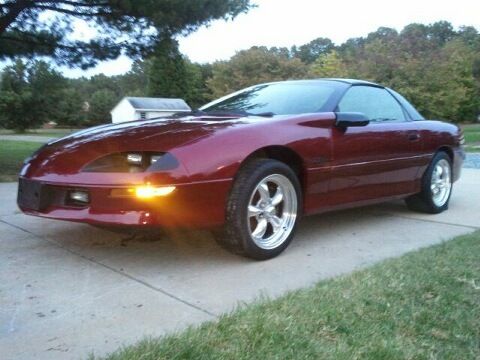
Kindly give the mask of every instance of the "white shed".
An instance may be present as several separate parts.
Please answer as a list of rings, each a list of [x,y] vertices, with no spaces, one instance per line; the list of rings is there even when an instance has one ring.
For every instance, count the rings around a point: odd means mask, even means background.
[[[116,123],[135,120],[146,120],[159,117],[166,117],[178,112],[188,112],[192,110],[183,99],[161,98],[128,97],[125,97],[111,110],[112,122]]]

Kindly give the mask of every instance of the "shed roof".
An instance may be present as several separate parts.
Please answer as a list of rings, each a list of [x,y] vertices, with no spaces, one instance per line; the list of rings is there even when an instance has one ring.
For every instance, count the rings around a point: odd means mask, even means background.
[[[126,97],[126,99],[134,108],[138,110],[142,110],[177,111],[190,111],[191,109],[188,105],[183,99],[173,98],[160,98],[138,97]]]

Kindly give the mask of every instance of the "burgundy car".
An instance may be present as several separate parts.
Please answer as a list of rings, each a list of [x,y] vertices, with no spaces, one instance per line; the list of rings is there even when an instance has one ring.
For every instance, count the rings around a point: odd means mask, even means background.
[[[425,120],[408,101],[391,89],[365,81],[338,79],[320,79],[269,83],[254,86],[214,101],[195,111],[166,118],[105,125],[78,132],[47,144],[25,161],[19,180],[18,205],[25,214],[94,224],[151,227],[199,227],[225,230],[216,234],[220,243],[235,252],[257,259],[271,258],[283,251],[291,241],[300,216],[403,198],[410,209],[436,214],[447,209],[453,182],[459,178],[464,155],[462,134],[458,127],[444,122]]]

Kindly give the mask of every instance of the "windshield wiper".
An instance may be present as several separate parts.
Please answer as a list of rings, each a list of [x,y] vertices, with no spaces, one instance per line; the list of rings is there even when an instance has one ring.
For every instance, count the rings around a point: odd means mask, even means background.
[[[272,117],[276,115],[274,112],[265,112],[261,113],[250,113],[249,115],[253,116],[268,117]]]
[[[173,114],[172,117],[176,117],[191,116],[201,116],[207,114],[203,111],[198,109],[194,109],[188,112],[178,112]]]
[[[370,121],[395,121],[399,119],[394,118],[375,118]]]

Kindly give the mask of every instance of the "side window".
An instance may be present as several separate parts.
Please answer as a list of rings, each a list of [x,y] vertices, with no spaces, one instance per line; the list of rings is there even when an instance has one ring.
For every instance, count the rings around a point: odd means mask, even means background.
[[[375,121],[405,120],[405,115],[401,107],[391,94],[384,89],[370,86],[352,86],[347,92],[341,100],[338,106],[338,111],[347,112],[360,112],[365,114],[370,120]]]

